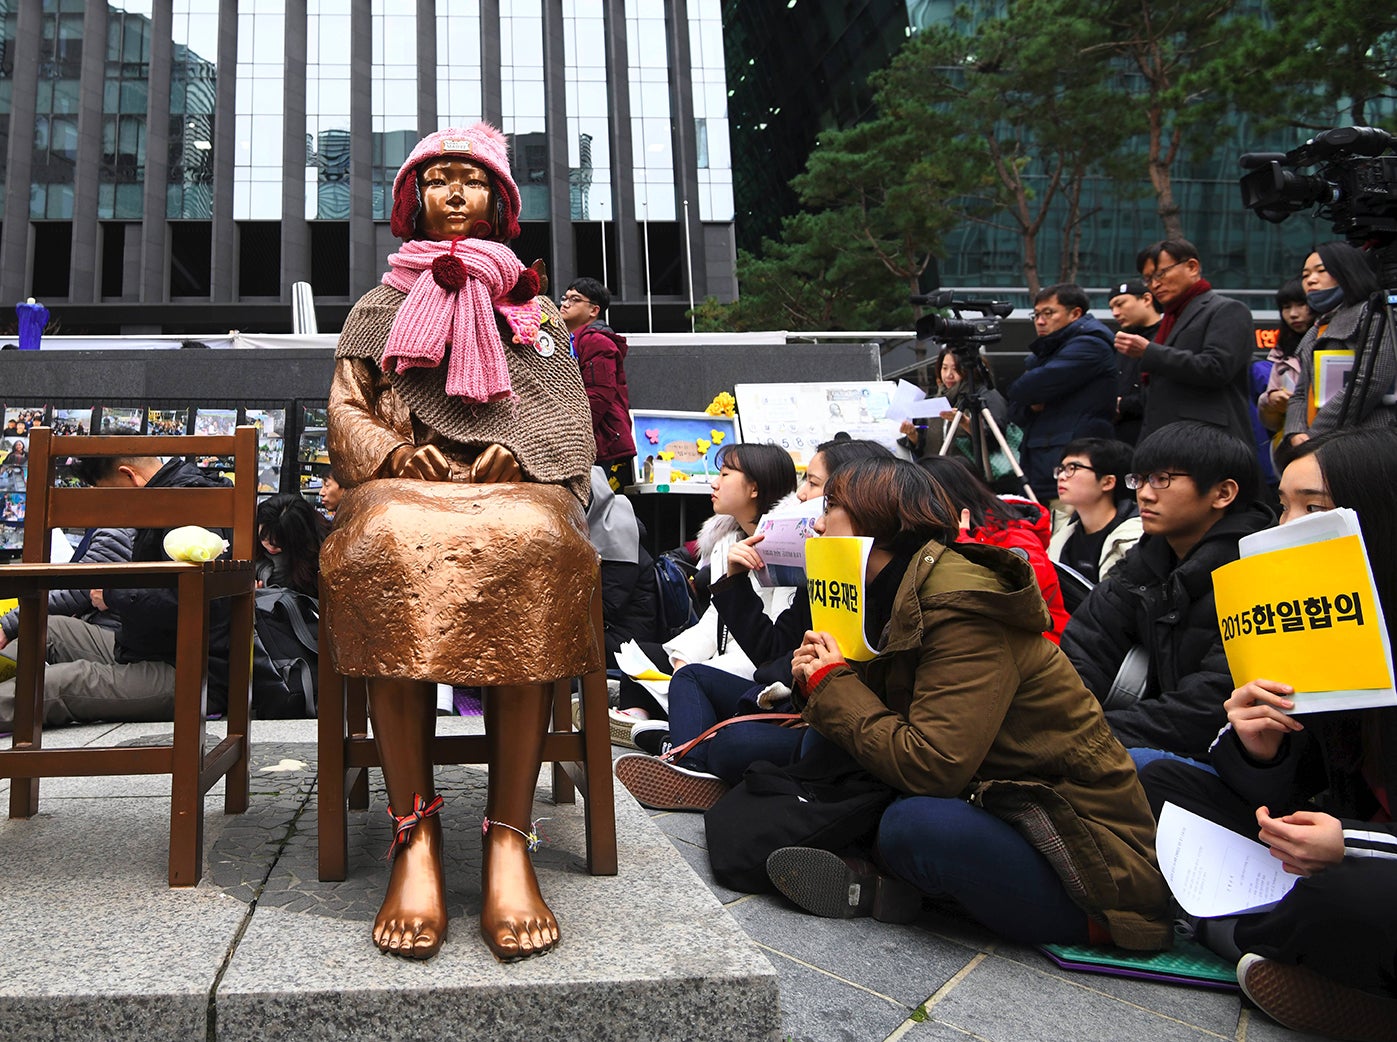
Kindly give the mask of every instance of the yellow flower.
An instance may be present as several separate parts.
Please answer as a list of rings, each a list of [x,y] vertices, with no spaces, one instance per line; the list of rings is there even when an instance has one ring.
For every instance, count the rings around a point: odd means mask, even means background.
[[[701,438],[696,438],[695,443],[697,450],[701,455],[706,454],[711,447],[712,444],[709,440]]]
[[[736,409],[736,402],[734,397],[729,393],[725,391],[717,395],[705,410],[707,414],[716,416],[720,415],[728,417],[734,417]]]
[[[656,454],[659,459],[667,461],[674,459],[674,451],[661,451]]]
[[[710,429],[711,440],[713,444],[722,444],[726,436],[726,432],[715,429]]]

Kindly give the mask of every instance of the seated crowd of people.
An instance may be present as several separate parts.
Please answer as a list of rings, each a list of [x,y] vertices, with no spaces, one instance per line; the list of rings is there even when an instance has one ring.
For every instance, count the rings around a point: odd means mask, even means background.
[[[929,903],[957,908],[1004,937],[1027,943],[1105,943],[1144,951],[1169,948],[1179,928],[1234,962],[1247,994],[1284,1023],[1347,1038],[1392,1038],[1397,1025],[1393,978],[1397,923],[1389,897],[1397,880],[1397,841],[1387,796],[1397,779],[1397,707],[1290,717],[1285,665],[1235,688],[1216,616],[1212,572],[1239,557],[1239,540],[1275,524],[1253,446],[1212,425],[1176,420],[1145,436],[1136,448],[1100,438],[1070,441],[1054,471],[1068,516],[1052,535],[1031,500],[981,498],[977,475],[953,457],[902,461],[877,444],[845,440],[822,444],[797,494],[825,496],[819,534],[872,536],[864,591],[866,639],[879,653],[869,662],[848,663],[832,636],[812,630],[807,590],[761,587],[752,576],[763,564],[755,523],[790,487],[756,465],[773,446],[739,445],[724,456],[701,571],[711,579],[705,619],[658,649],[655,664],[672,671],[667,708],[653,699],[631,733],[639,752],[619,756],[615,774],[642,804],[661,810],[707,811],[710,832],[726,823],[725,801],[759,760],[790,770],[839,755],[887,786],[887,801],[861,843],[774,849],[766,862],[771,886],[815,914],[910,921]],[[1280,523],[1341,505],[1357,511],[1384,611],[1397,610],[1397,429],[1333,432],[1295,446],[1279,481]],[[1302,880],[1275,909],[1228,920],[1193,920],[1174,905],[1154,856],[1154,820],[1167,799],[1261,841]],[[1091,587],[1068,619],[1056,581],[1039,581],[1049,554]],[[1039,534],[1016,553],[1000,538],[1006,530]],[[1050,825],[1025,825],[1026,811]]]
[[[949,347],[937,362],[938,390],[953,403],[944,428],[905,423],[901,458],[883,444],[839,436],[820,445],[801,473],[781,445],[738,442],[720,452],[711,505],[692,552],[694,613],[688,626],[662,626],[663,585],[631,503],[615,491],[615,461],[593,468],[588,524],[601,561],[607,665],[632,641],[668,684],[617,677],[610,737],[637,750],[616,759],[615,775],[643,806],[717,816],[758,765],[839,773],[882,795],[875,814],[837,842],[783,845],[763,854],[768,886],[814,914],[911,922],[929,904],[966,914],[999,935],[1024,943],[1109,944],[1145,952],[1169,948],[1180,930],[1236,964],[1246,994],[1282,1023],[1345,1038],[1397,1039],[1397,841],[1389,799],[1397,780],[1397,707],[1295,716],[1287,661],[1235,685],[1219,628],[1212,576],[1238,557],[1242,537],[1309,513],[1347,507],[1357,512],[1389,632],[1397,612],[1397,411],[1390,394],[1397,370],[1387,351],[1343,392],[1318,402],[1314,354],[1362,329],[1378,281],[1360,252],[1340,242],[1321,245],[1277,298],[1285,326],[1266,361],[1236,348],[1239,304],[1211,294],[1192,245],[1177,239],[1141,251],[1141,279],[1121,282],[1110,297],[1119,333],[1092,317],[1082,288],[1059,284],[1037,294],[1034,342],[1024,374],[1000,393],[979,355]],[[174,688],[173,601],[166,591],[58,591],[51,595],[43,723],[170,719]],[[1273,909],[1224,919],[1195,920],[1174,903],[1155,856],[1156,819],[1169,801],[1264,843],[1300,881]],[[862,588],[868,661],[849,662],[832,636],[815,629],[807,586],[771,584],[757,521],[823,499],[815,535],[871,538]],[[297,493],[260,504],[257,581],[317,596],[319,550],[330,525]],[[74,473],[89,485],[175,486],[221,482],[181,459],[79,459]],[[78,560],[160,560],[164,532],[93,528],[74,551]],[[216,665],[228,648],[226,612],[210,631],[210,712],[223,709]],[[0,681],[0,731],[13,719],[14,681]],[[19,618],[0,618],[0,655],[12,655]],[[331,474],[321,496],[332,514],[341,490]]]

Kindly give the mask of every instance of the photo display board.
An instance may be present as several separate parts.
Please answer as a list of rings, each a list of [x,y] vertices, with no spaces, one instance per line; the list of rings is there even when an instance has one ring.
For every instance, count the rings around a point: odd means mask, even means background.
[[[886,417],[895,385],[892,381],[865,382],[746,384],[736,385],[737,413],[741,420],[743,440],[748,443],[775,443],[787,449],[798,467],[806,466],[820,444],[843,432],[855,439],[876,441],[895,451],[901,422]]]

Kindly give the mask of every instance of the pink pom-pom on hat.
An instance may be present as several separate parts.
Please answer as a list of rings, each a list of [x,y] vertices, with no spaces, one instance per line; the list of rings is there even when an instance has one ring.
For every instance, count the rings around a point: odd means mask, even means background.
[[[503,206],[504,227],[497,229],[499,241],[509,242],[519,236],[520,193],[510,171],[506,138],[498,129],[481,121],[465,128],[446,128],[424,137],[414,148],[394,179],[390,227],[394,235],[405,241],[415,239],[418,234],[416,223],[421,203],[416,181],[417,170],[426,161],[444,156],[458,157],[480,165],[487,170]]]

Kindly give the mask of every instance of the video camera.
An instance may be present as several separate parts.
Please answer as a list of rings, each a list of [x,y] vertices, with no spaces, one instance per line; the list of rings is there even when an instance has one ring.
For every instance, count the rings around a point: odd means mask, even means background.
[[[943,290],[932,294],[914,295],[908,299],[911,304],[936,309],[918,318],[915,323],[916,340],[935,340],[990,344],[998,342],[1002,337],[1001,320],[1012,312],[1012,304],[1002,301],[957,300],[954,290]],[[963,311],[979,312],[983,317],[968,319],[961,316]],[[951,310],[956,317],[948,318],[938,313],[939,310]]]
[[[1240,164],[1251,171],[1240,179],[1243,205],[1268,222],[1279,223],[1292,214],[1314,207],[1318,216],[1331,220],[1334,230],[1354,244],[1386,245],[1397,241],[1397,155],[1392,154],[1397,138],[1382,129],[1371,127],[1341,127],[1322,132],[1287,153],[1250,153],[1240,156]],[[1317,166],[1315,174],[1300,174],[1298,168]]]

